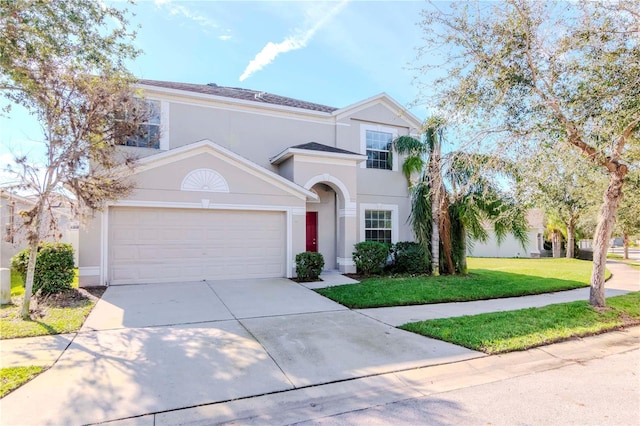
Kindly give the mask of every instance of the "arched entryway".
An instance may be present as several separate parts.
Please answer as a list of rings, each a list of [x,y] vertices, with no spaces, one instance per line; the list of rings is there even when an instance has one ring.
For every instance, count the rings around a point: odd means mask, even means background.
[[[337,229],[336,224],[338,200],[336,192],[328,185],[324,183],[317,183],[310,190],[318,195],[318,201],[307,202],[306,227],[306,250],[322,253],[325,262],[324,270],[331,270],[338,269],[337,260]]]
[[[316,251],[322,254],[325,261],[325,270],[338,270],[342,272],[353,272],[354,268],[351,256],[356,238],[355,203],[351,199],[348,189],[344,183],[333,176],[325,174],[312,178],[304,186],[318,195],[318,200],[307,201],[306,234],[306,244],[307,250]]]

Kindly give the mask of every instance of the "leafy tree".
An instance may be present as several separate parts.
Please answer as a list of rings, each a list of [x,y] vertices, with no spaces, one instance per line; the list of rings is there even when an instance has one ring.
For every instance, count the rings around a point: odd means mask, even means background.
[[[575,246],[576,236],[581,232],[580,227],[583,218],[589,215],[599,203],[598,194],[601,194],[606,184],[605,177],[599,169],[589,162],[579,158],[579,161],[571,160],[568,155],[558,155],[558,148],[551,149],[541,146],[535,156],[519,163],[518,172],[518,188],[520,195],[526,202],[543,208],[547,217],[548,232],[553,244],[553,257],[559,257],[561,237],[565,237],[566,245],[566,258],[575,258]]]
[[[503,170],[505,165],[496,158],[456,151],[442,156],[441,149],[444,132],[444,121],[432,118],[426,121],[424,142],[409,136],[398,137],[394,142],[394,147],[399,154],[406,155],[403,165],[403,171],[407,179],[411,196],[411,206],[410,221],[418,241],[431,256],[433,272],[439,271],[446,274],[467,273],[466,258],[468,239],[486,241],[489,236],[483,225],[488,222],[492,224],[494,232],[500,244],[510,231],[524,245],[527,239],[527,223],[523,209],[499,189],[490,176],[499,163]]]
[[[629,247],[632,235],[640,235],[640,170],[636,169],[627,176],[627,189],[617,213],[616,230],[617,235],[622,235],[624,248],[624,259],[629,259]]]
[[[448,10],[435,8],[424,13],[425,46],[422,51],[429,54],[440,53],[444,56],[446,72],[442,72],[443,64],[423,67],[424,72],[437,67],[441,76],[428,83],[437,90],[437,104],[445,114],[476,131],[480,129],[501,152],[539,146],[542,141],[554,145],[572,147],[571,158],[584,157],[607,173],[608,179],[594,237],[594,258],[591,282],[590,303],[595,306],[605,306],[604,277],[607,248],[628,170],[640,147],[640,60],[640,4],[637,0],[561,2],[542,2],[521,0],[488,3],[478,2],[451,3]]]
[[[101,208],[105,202],[121,197],[132,188],[127,176],[133,159],[116,153],[116,146],[137,132],[139,120],[144,117],[144,108],[137,108],[130,85],[133,80],[123,63],[139,53],[129,45],[134,35],[129,31],[125,12],[98,2],[79,0],[49,1],[18,1],[0,1],[0,85],[3,95],[10,101],[24,107],[37,118],[42,128],[45,151],[44,161],[24,154],[15,158],[16,166],[9,170],[17,178],[11,189],[25,191],[34,196],[35,206],[21,213],[30,251],[22,316],[28,320],[38,242],[56,231],[56,219],[51,210],[55,200],[61,197],[68,199],[74,212],[86,212]]]

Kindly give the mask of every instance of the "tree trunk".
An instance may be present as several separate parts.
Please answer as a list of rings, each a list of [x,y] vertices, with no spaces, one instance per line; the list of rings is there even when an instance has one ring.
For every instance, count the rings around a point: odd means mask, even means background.
[[[461,241],[462,251],[462,255],[460,265],[460,274],[465,275],[468,273],[467,258],[467,247],[466,230],[463,225],[462,239]]]
[[[552,235],[552,254],[553,258],[560,258],[561,256],[561,235],[559,231],[557,230],[553,230]]]
[[[629,259],[629,253],[630,237],[629,235],[625,233],[623,236],[624,253],[623,256],[624,259],[627,260]]]
[[[567,225],[567,231],[566,254],[566,258],[571,259],[575,257],[575,225],[572,219]]]
[[[440,241],[439,232],[439,224],[440,220],[439,213],[438,202],[437,197],[433,196],[431,201],[432,219],[431,251],[432,265],[432,273],[435,277],[440,275],[439,266],[439,239]]]
[[[593,266],[590,287],[590,305],[597,307],[604,307],[606,303],[605,300],[605,291],[604,284],[607,252],[609,242],[615,222],[615,218],[617,210],[622,194],[622,188],[627,169],[623,166],[618,166],[615,171],[610,173],[610,179],[608,187],[604,195],[604,201],[599,213],[597,226],[594,237],[593,248]]]
[[[432,231],[431,243],[432,253],[432,268],[434,277],[440,275],[440,252],[439,248],[440,240],[440,234],[439,230],[441,219],[442,209],[442,205],[441,201],[443,196],[441,184],[440,155],[440,144],[437,140],[432,149],[429,167],[429,178],[431,186],[431,191]]]
[[[30,304],[34,278],[38,249],[38,240],[29,244],[30,253],[29,258],[26,277],[24,298],[21,315],[23,320],[30,320]]]
[[[33,286],[38,250],[41,234],[41,227],[43,211],[41,206],[36,205],[32,220],[28,227],[27,239],[29,243],[30,253],[27,269],[24,298],[21,315],[23,320],[30,320],[30,304]]]

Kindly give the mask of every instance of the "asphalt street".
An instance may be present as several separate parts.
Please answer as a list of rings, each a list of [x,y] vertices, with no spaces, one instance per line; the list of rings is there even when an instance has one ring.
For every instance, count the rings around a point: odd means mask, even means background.
[[[435,425],[604,425],[640,425],[640,347],[627,352],[564,367],[477,386],[473,386],[450,391],[388,404],[300,423],[298,425],[373,425],[377,424],[410,425],[424,424]]]

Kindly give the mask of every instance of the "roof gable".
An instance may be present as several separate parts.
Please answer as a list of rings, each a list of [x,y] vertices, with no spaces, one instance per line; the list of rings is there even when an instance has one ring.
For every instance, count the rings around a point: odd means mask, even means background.
[[[363,110],[372,106],[373,105],[382,105],[399,117],[403,118],[410,124],[416,132],[421,132],[422,128],[422,121],[416,116],[384,92],[367,99],[337,110],[331,113],[339,119]]]
[[[302,199],[317,199],[317,195],[311,192],[279,175],[268,170],[209,140],[204,139],[198,142],[143,158],[138,161],[133,174],[139,173],[159,167],[204,153],[209,153],[233,165],[233,166],[250,173],[264,181],[276,186],[285,191]]]
[[[352,160],[358,162],[364,161],[366,156],[350,151],[314,142],[307,143],[293,146],[286,149],[270,159],[271,163],[276,165],[281,163],[296,154],[301,154],[310,156],[339,159]]]

